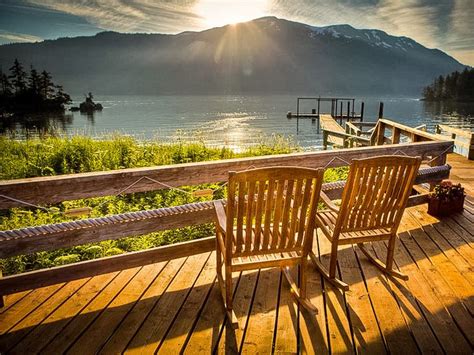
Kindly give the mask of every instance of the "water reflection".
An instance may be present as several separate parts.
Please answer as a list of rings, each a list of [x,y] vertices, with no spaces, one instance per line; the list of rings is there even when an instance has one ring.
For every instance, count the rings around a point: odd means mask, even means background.
[[[436,117],[437,116],[453,116],[468,119],[474,119],[474,102],[428,102],[424,101],[423,104],[424,109],[427,115]]]
[[[49,112],[51,113],[33,114],[25,114],[9,116],[0,118],[0,133],[3,134],[7,133],[11,135],[14,134],[26,135],[26,136],[37,133],[44,134],[61,131],[66,131],[69,126],[73,124],[73,115],[69,113],[57,112]]]

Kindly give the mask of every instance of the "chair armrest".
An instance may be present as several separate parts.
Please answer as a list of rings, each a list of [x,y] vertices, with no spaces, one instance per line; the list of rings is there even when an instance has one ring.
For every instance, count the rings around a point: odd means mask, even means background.
[[[215,201],[214,204],[216,216],[216,228],[218,228],[221,233],[225,234],[226,230],[227,218],[224,206],[222,201]]]
[[[329,197],[322,191],[320,193],[320,202],[324,203],[329,209],[335,212],[339,212],[339,207],[335,205]]]

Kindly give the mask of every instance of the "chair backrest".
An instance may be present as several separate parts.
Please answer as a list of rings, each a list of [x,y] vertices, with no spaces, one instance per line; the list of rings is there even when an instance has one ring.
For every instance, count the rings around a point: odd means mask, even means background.
[[[233,256],[244,255],[252,255],[282,251],[300,251],[312,241],[313,231],[314,216],[316,212],[323,178],[324,170],[294,167],[274,167],[256,169],[240,172],[230,172],[228,189],[226,238],[232,238],[225,241],[232,240],[232,252]]]
[[[381,156],[376,158],[356,159],[351,162],[349,174],[342,196],[341,204],[335,227],[334,234],[383,228],[388,229],[395,233],[397,229],[410,194],[422,159],[418,157],[394,156]]]

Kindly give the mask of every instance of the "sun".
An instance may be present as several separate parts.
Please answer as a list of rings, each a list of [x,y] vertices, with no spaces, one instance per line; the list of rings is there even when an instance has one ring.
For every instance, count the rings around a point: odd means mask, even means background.
[[[195,7],[196,14],[202,18],[207,28],[208,27],[215,27],[242,22],[267,15],[266,13],[268,0],[200,0]]]

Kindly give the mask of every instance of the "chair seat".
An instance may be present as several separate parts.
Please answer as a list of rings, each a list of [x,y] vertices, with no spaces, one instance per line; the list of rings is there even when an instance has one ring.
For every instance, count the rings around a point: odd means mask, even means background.
[[[251,269],[271,267],[279,267],[295,265],[301,263],[301,251],[296,251],[288,252],[270,252],[262,254],[254,255],[248,255],[236,256],[232,258],[231,266],[233,271],[237,271]]]
[[[347,244],[362,243],[366,241],[373,241],[389,239],[391,235],[390,229],[386,228],[382,228],[378,229],[370,229],[358,231],[350,232],[344,232],[340,233],[339,238],[338,244]],[[334,239],[332,238],[337,218],[338,213],[331,210],[325,210],[319,211],[316,215],[316,223],[318,227],[320,227],[323,232],[328,238],[330,240]]]

